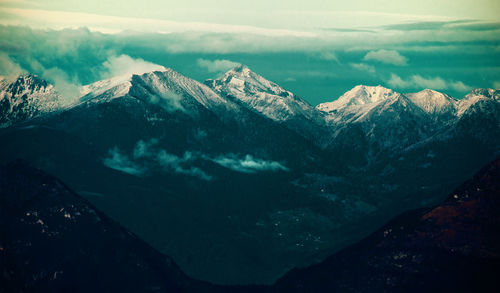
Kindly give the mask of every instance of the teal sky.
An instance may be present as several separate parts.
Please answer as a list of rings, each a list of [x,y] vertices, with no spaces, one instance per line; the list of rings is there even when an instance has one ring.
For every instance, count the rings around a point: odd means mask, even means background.
[[[284,1],[200,1],[171,1],[149,0],[138,1],[0,0],[0,75],[10,75],[24,71],[36,73],[55,83],[58,88],[73,88],[127,70],[157,64],[175,69],[200,81],[214,77],[238,63],[246,64],[255,71],[303,97],[313,104],[334,99],[357,84],[383,85],[406,93],[431,87],[459,98],[475,87],[500,87],[500,0],[457,1],[445,0],[418,0]]]

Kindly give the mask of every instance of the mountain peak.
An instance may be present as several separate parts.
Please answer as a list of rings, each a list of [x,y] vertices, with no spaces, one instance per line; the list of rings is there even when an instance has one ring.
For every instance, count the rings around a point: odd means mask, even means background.
[[[219,93],[224,96],[229,96],[236,99],[244,104],[253,111],[256,111],[273,120],[278,121],[285,121],[297,116],[311,118],[316,117],[316,111],[306,102],[292,93],[286,90],[277,84],[269,80],[254,72],[244,65],[239,65],[224,74],[221,78],[213,80],[207,80],[206,84]]]
[[[240,64],[238,65],[227,72],[228,73],[235,73],[250,74],[248,73],[252,72],[249,67],[243,64]]]
[[[62,99],[51,84],[34,74],[22,74],[13,80],[3,80],[0,84],[0,107],[2,110],[0,114],[0,127],[5,127],[15,123],[31,119],[41,114],[54,111],[62,106]]]
[[[350,106],[362,105],[375,103],[391,98],[402,95],[380,85],[376,86],[357,85],[352,89],[344,94],[336,100],[329,102],[320,104],[316,107],[319,111],[329,112]]]
[[[411,101],[423,110],[428,113],[432,113],[436,114],[440,113],[442,114],[447,113],[451,113],[454,109],[457,101],[449,95],[430,89],[425,89],[419,92],[405,94]]]
[[[469,94],[464,97],[467,98],[475,96],[481,96],[486,98],[490,98],[497,99],[500,97],[500,90],[498,90],[487,88],[474,88]]]

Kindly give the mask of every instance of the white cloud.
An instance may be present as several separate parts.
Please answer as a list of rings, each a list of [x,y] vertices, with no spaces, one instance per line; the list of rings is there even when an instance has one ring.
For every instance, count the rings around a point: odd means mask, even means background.
[[[418,89],[427,89],[440,90],[451,89],[456,91],[463,92],[467,91],[472,88],[460,81],[446,80],[440,77],[424,77],[420,75],[413,75],[407,79],[404,79],[397,75],[392,72],[390,79],[386,82],[392,87],[403,89],[409,88]]]
[[[323,60],[330,61],[335,61],[339,64],[341,64],[340,61],[334,51],[333,51],[327,50],[329,51],[323,51],[316,54],[317,57]]]
[[[448,85],[445,80],[439,77],[432,77],[426,78],[419,75],[413,75],[412,78],[412,83],[420,87],[434,89],[438,90],[443,89],[447,89]]]
[[[112,16],[101,15],[88,13],[47,10],[14,8],[0,7],[0,13],[7,14],[13,17],[11,17],[0,20],[0,23],[8,25],[26,25],[36,28],[60,29],[82,27],[91,27],[94,31],[98,31],[104,33],[110,33],[126,31],[147,32],[154,32],[166,34],[173,33],[199,32],[210,33],[225,33],[252,34],[262,36],[289,36],[314,37],[315,33],[310,32],[281,29],[264,28],[256,26],[224,24],[201,22],[177,21],[149,18],[139,18]]]
[[[122,172],[137,176],[141,175],[145,173],[145,169],[130,160],[130,158],[126,155],[121,153],[119,149],[116,147],[108,151],[109,157],[104,159],[103,164],[108,167]]]
[[[222,166],[238,172],[247,173],[255,173],[259,171],[289,171],[289,169],[278,162],[274,161],[269,161],[255,158],[251,155],[247,155],[243,158],[238,158],[235,154],[230,154],[226,156],[220,156],[211,160],[216,163]]]
[[[161,150],[156,156],[158,161],[161,166],[176,173],[193,176],[208,181],[212,179],[212,177],[199,168],[191,166],[189,167],[185,166],[185,164],[195,160],[198,156],[194,156],[191,152],[185,152],[183,157],[179,157],[173,154],[167,153],[165,150]]]
[[[461,81],[454,81],[449,83],[450,87],[456,91],[464,92],[467,91],[471,90],[471,87],[465,84]]]
[[[7,54],[0,52],[0,74],[7,77],[12,77],[17,75],[23,72],[23,71],[20,65],[13,61]]]
[[[364,57],[363,60],[368,61],[378,61],[383,63],[390,64],[398,66],[407,66],[408,58],[405,58],[407,57],[401,55],[398,51],[390,50],[386,50],[382,49],[382,50],[368,52]]]
[[[197,59],[197,65],[202,68],[206,69],[208,72],[219,73],[225,72],[241,64],[239,63],[228,60],[221,59],[214,60],[210,60],[199,58],[201,59]]]
[[[141,74],[154,71],[161,71],[165,70],[165,67],[144,60],[140,58],[135,59],[127,55],[122,54],[118,56],[111,56],[103,63],[104,71],[101,75],[101,79],[105,79],[124,75]]]
[[[350,63],[349,65],[353,68],[358,70],[370,73],[375,73],[375,67],[364,63]]]
[[[175,173],[196,177],[207,181],[213,178],[201,169],[192,165],[192,163],[201,157],[190,152],[185,152],[182,157],[177,156],[157,147],[158,143],[158,139],[152,139],[148,141],[141,140],[137,142],[130,156],[121,152],[118,147],[109,150],[108,157],[103,160],[103,164],[108,167],[117,170],[133,175],[139,176],[144,175],[147,171],[159,166],[164,170]]]

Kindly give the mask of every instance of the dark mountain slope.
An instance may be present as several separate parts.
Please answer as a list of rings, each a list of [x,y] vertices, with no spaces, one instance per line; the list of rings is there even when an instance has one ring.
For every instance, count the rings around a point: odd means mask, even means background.
[[[0,169],[0,292],[188,292],[199,291],[208,292],[218,289],[208,284],[193,280],[185,275],[170,258],[160,253],[96,209],[87,201],[71,191],[57,179],[18,161]]]
[[[454,191],[444,203],[433,208],[410,211],[396,218],[364,240],[330,257],[319,264],[307,268],[292,270],[276,283],[277,291],[290,292],[500,292],[500,282],[498,275],[500,268],[500,185],[500,158],[477,173],[473,178]]]

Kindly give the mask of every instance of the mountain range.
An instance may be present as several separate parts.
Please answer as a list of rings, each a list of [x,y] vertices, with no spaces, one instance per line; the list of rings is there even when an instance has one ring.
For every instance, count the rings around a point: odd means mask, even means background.
[[[500,96],[498,90],[476,89],[460,100],[429,89],[416,93],[399,93],[382,87],[358,86],[331,102],[314,107],[301,98],[243,66],[238,66],[218,78],[201,83],[170,69],[112,78],[81,87],[79,99],[69,101],[47,82],[34,75],[26,74],[0,83],[1,163],[22,159],[56,176],[102,211],[163,253],[171,256],[184,272],[195,278],[222,284],[272,283],[291,268],[313,264],[369,234],[395,215],[412,208],[426,207],[441,202],[456,186],[498,155],[500,148]]]

